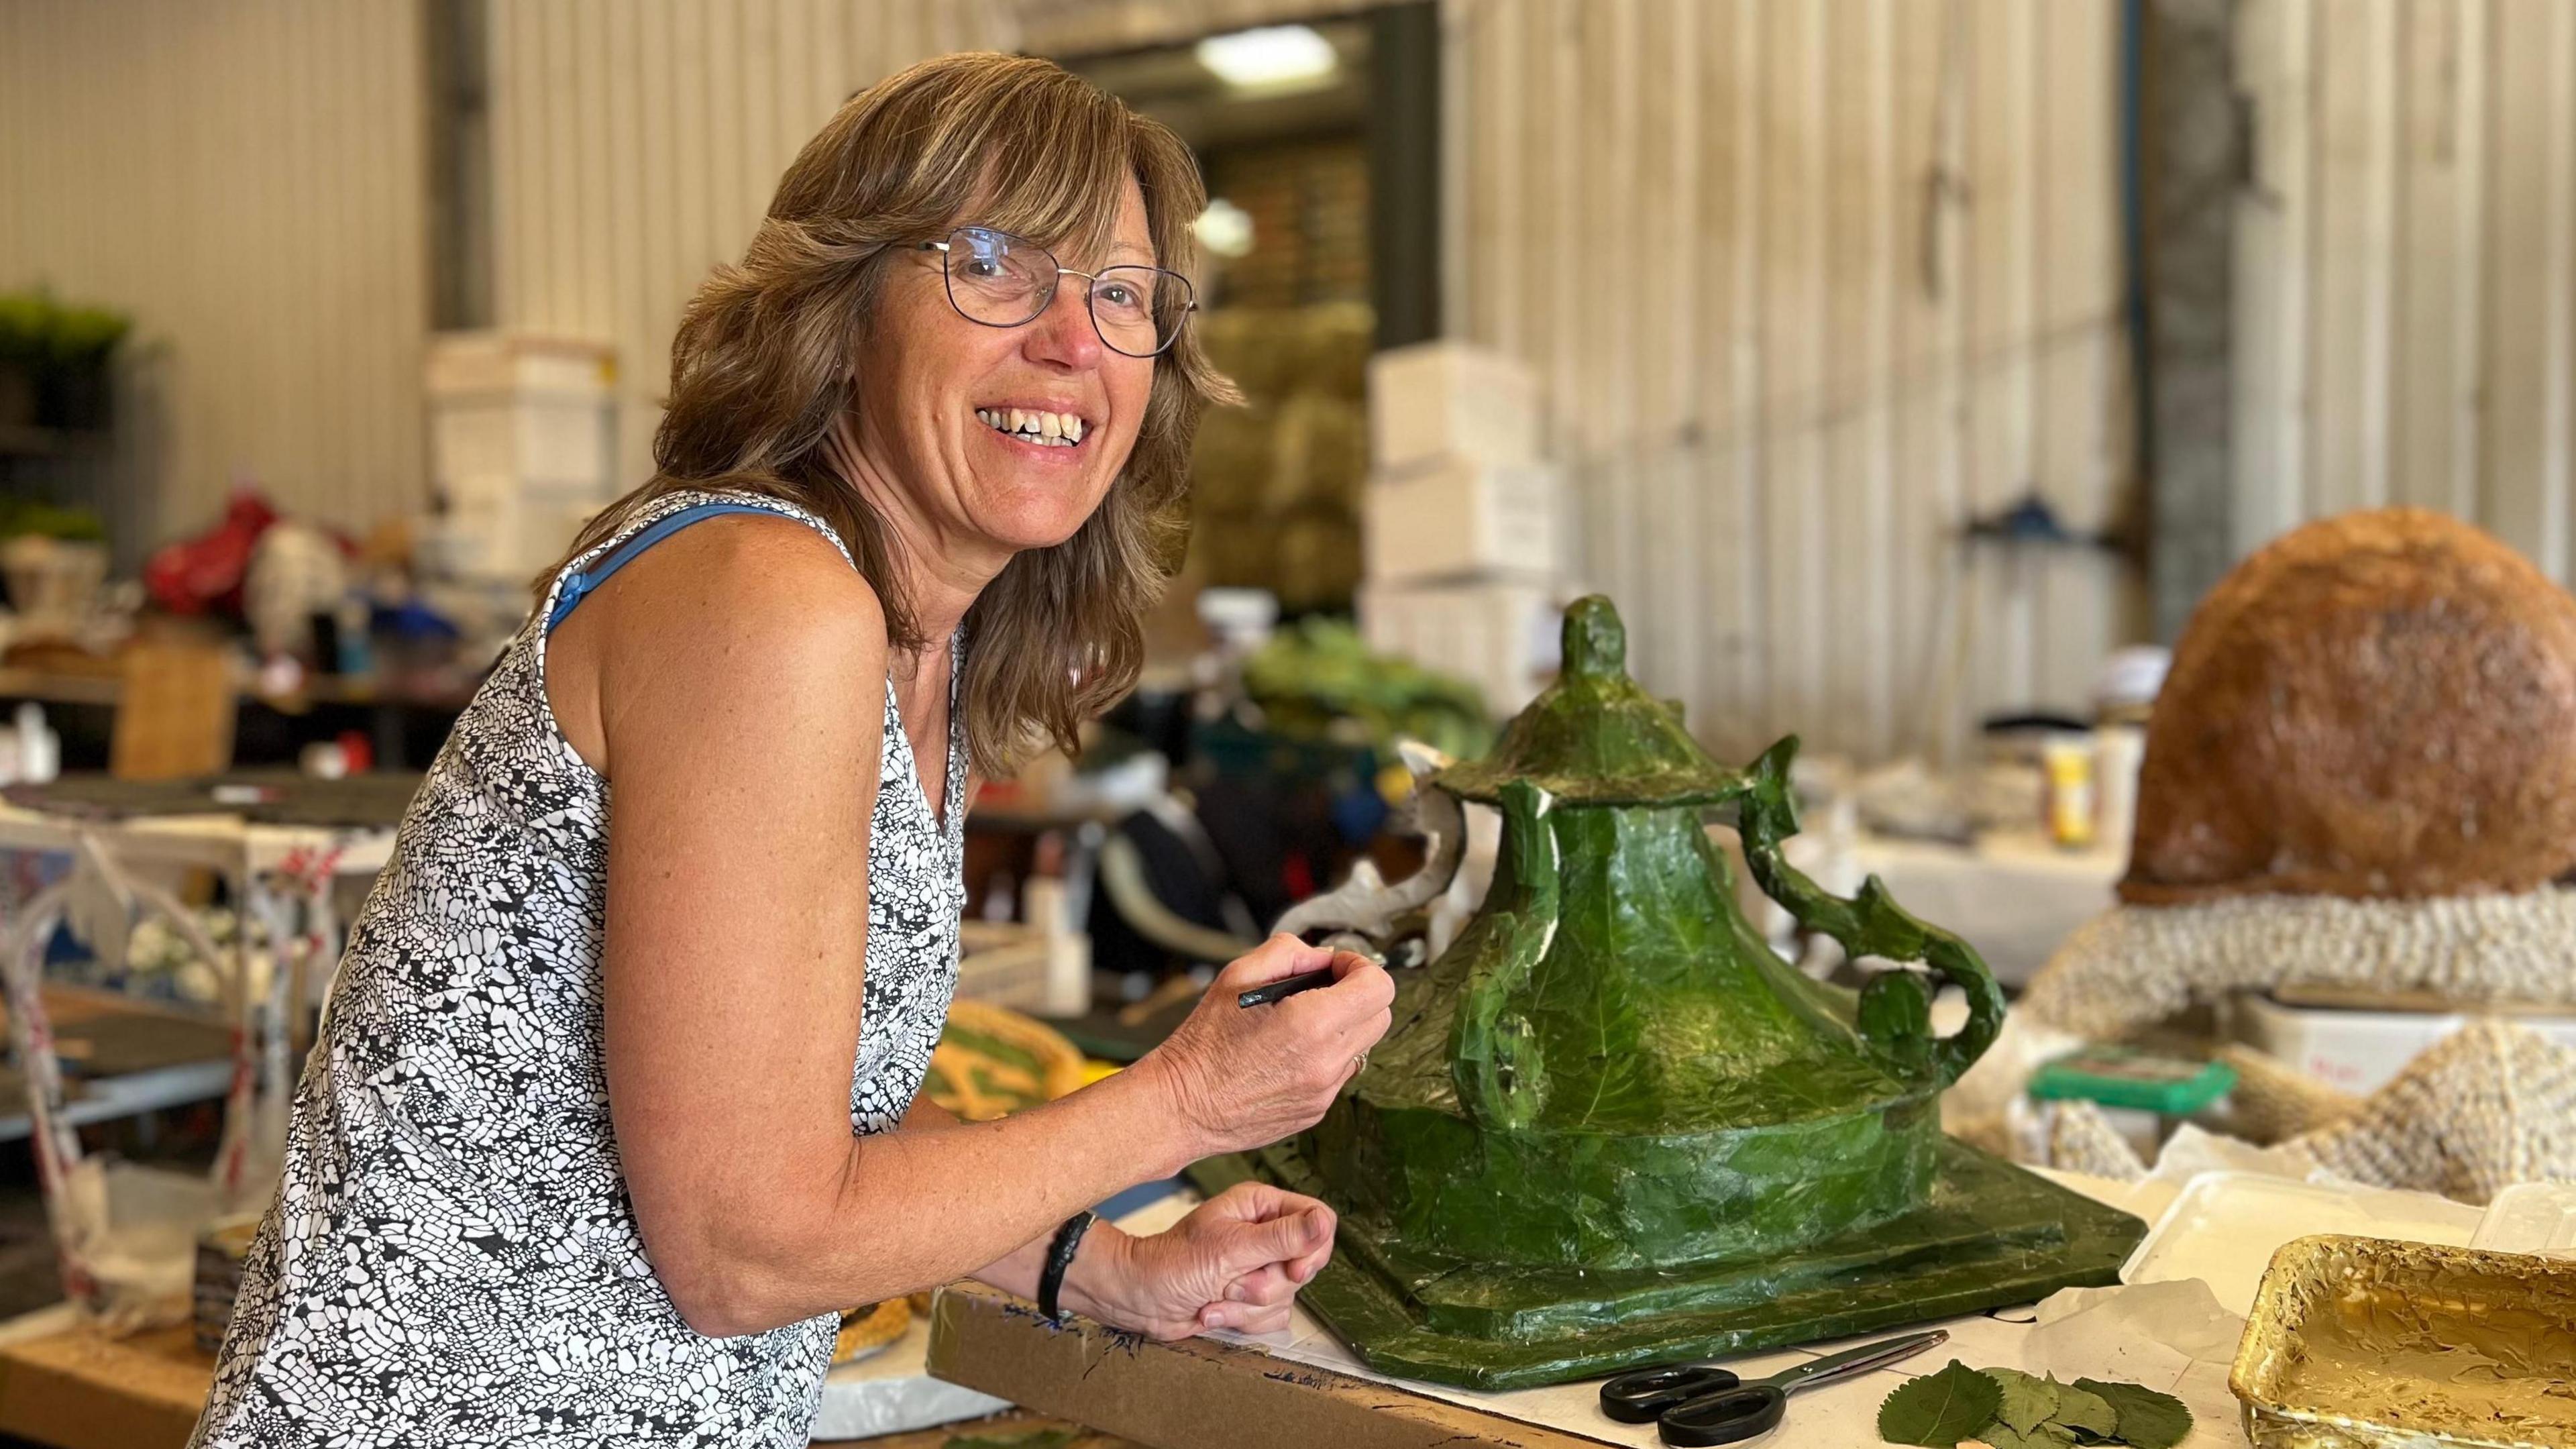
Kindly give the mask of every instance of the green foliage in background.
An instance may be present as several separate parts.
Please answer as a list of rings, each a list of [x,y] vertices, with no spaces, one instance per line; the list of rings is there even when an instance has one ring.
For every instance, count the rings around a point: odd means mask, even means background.
[[[0,294],[0,361],[13,361],[34,369],[96,367],[104,364],[129,332],[132,320],[124,314],[102,308],[58,303],[45,291]]]
[[[1480,692],[1471,684],[1371,650],[1347,621],[1318,615],[1282,629],[1243,663],[1242,677],[1247,696],[1263,710],[1269,731],[1290,739],[1367,743],[1387,754],[1399,739],[1414,738],[1461,759],[1481,755],[1493,742],[1494,728]]]
[[[100,514],[87,508],[58,506],[18,496],[0,496],[0,539],[36,535],[74,542],[103,541],[107,536]]]

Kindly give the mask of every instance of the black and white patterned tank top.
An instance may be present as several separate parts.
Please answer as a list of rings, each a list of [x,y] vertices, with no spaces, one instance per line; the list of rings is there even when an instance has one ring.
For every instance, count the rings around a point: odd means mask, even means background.
[[[559,580],[461,716],[402,823],[395,852],[353,925],[324,1032],[299,1082],[280,1192],[256,1235],[196,1446],[800,1446],[806,1443],[836,1324],[829,1314],[758,1335],[711,1340],[686,1326],[648,1264],[622,1178],[611,1123],[602,1047],[601,954],[609,790],[559,732],[544,693],[545,635],[569,585]],[[921,1084],[954,987],[962,905],[963,736],[952,706],[944,825],[929,809],[889,682],[880,781],[871,823],[863,1021],[849,1100],[854,1133],[882,1132],[897,1123]],[[686,493],[658,500],[574,568],[585,572],[645,530],[710,505],[760,508],[832,533],[808,512],[749,495]]]

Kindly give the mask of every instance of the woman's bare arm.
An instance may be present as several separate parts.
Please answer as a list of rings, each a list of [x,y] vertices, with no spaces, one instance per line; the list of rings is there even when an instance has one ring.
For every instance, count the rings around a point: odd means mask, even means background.
[[[1382,975],[1212,1024],[1101,1084],[1003,1121],[854,1137],[848,1122],[849,1081],[863,1002],[867,837],[882,742],[887,646],[875,596],[823,541],[797,523],[725,518],[688,529],[629,564],[563,628],[573,647],[556,662],[595,670],[599,764],[612,782],[604,959],[607,1075],[620,1158],[649,1257],[683,1317],[705,1334],[741,1334],[932,1285],[990,1265],[1016,1280],[1014,1257],[1064,1217],[1138,1180],[1171,1174],[1196,1157],[1296,1131],[1328,1102],[1346,1043],[1362,1048],[1383,1028]],[[1281,1221],[1281,1259],[1305,1252],[1303,1223]],[[1300,968],[1285,942],[1256,974]],[[1087,1257],[1115,1255],[1114,1236]]]

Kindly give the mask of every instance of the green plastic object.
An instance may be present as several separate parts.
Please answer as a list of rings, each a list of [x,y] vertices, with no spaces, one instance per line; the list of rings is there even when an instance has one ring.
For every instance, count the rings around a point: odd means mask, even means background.
[[[1512,722],[1488,759],[1439,771],[1428,787],[1499,806],[1505,822],[1495,879],[1481,910],[1428,968],[1400,973],[1393,1028],[1321,1123],[1298,1139],[1196,1168],[1206,1189],[1255,1175],[1329,1200],[1342,1215],[1337,1257],[1303,1299],[1374,1368],[1407,1376],[1492,1389],[1557,1382],[1645,1364],[1788,1344],[2035,1299],[2062,1286],[2110,1283],[2144,1225],[1942,1136],[1937,1097],[1993,1041],[2005,1009],[2000,987],[1966,943],[1905,913],[1873,878],[1850,900],[1834,897],[1782,861],[1779,844],[1798,829],[1787,776],[1796,741],[1782,740],[1746,774],[1721,767],[1624,670],[1624,632],[1609,601],[1594,596],[1567,610],[1561,679]],[[1731,868],[1701,827],[1703,808],[1733,805],[1753,876],[1767,895],[1854,955],[1927,967],[1879,972],[1859,993],[1814,982],[1777,958],[1735,906]],[[1932,984],[1955,984],[1968,998],[1968,1025],[1949,1039],[1931,1033]]]
[[[2232,1090],[2237,1080],[2235,1070],[2223,1062],[2169,1058],[2118,1046],[2093,1046],[2047,1063],[2034,1075],[2026,1090],[2031,1097],[2043,1100],[2089,1100],[2105,1106],[2141,1110],[2169,1116],[2186,1116],[2208,1107]]]

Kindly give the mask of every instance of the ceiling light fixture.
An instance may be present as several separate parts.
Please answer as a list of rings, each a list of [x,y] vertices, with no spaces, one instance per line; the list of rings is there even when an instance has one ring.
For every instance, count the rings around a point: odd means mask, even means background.
[[[1316,80],[1334,73],[1339,61],[1332,44],[1314,28],[1302,24],[1257,28],[1204,38],[1194,49],[1198,61],[1230,86],[1246,89],[1269,88]]]
[[[1193,223],[1193,230],[1199,242],[1212,254],[1227,258],[1238,258],[1252,251],[1255,237],[1253,219],[1249,212],[1227,199],[1220,197],[1210,200],[1206,209]]]

